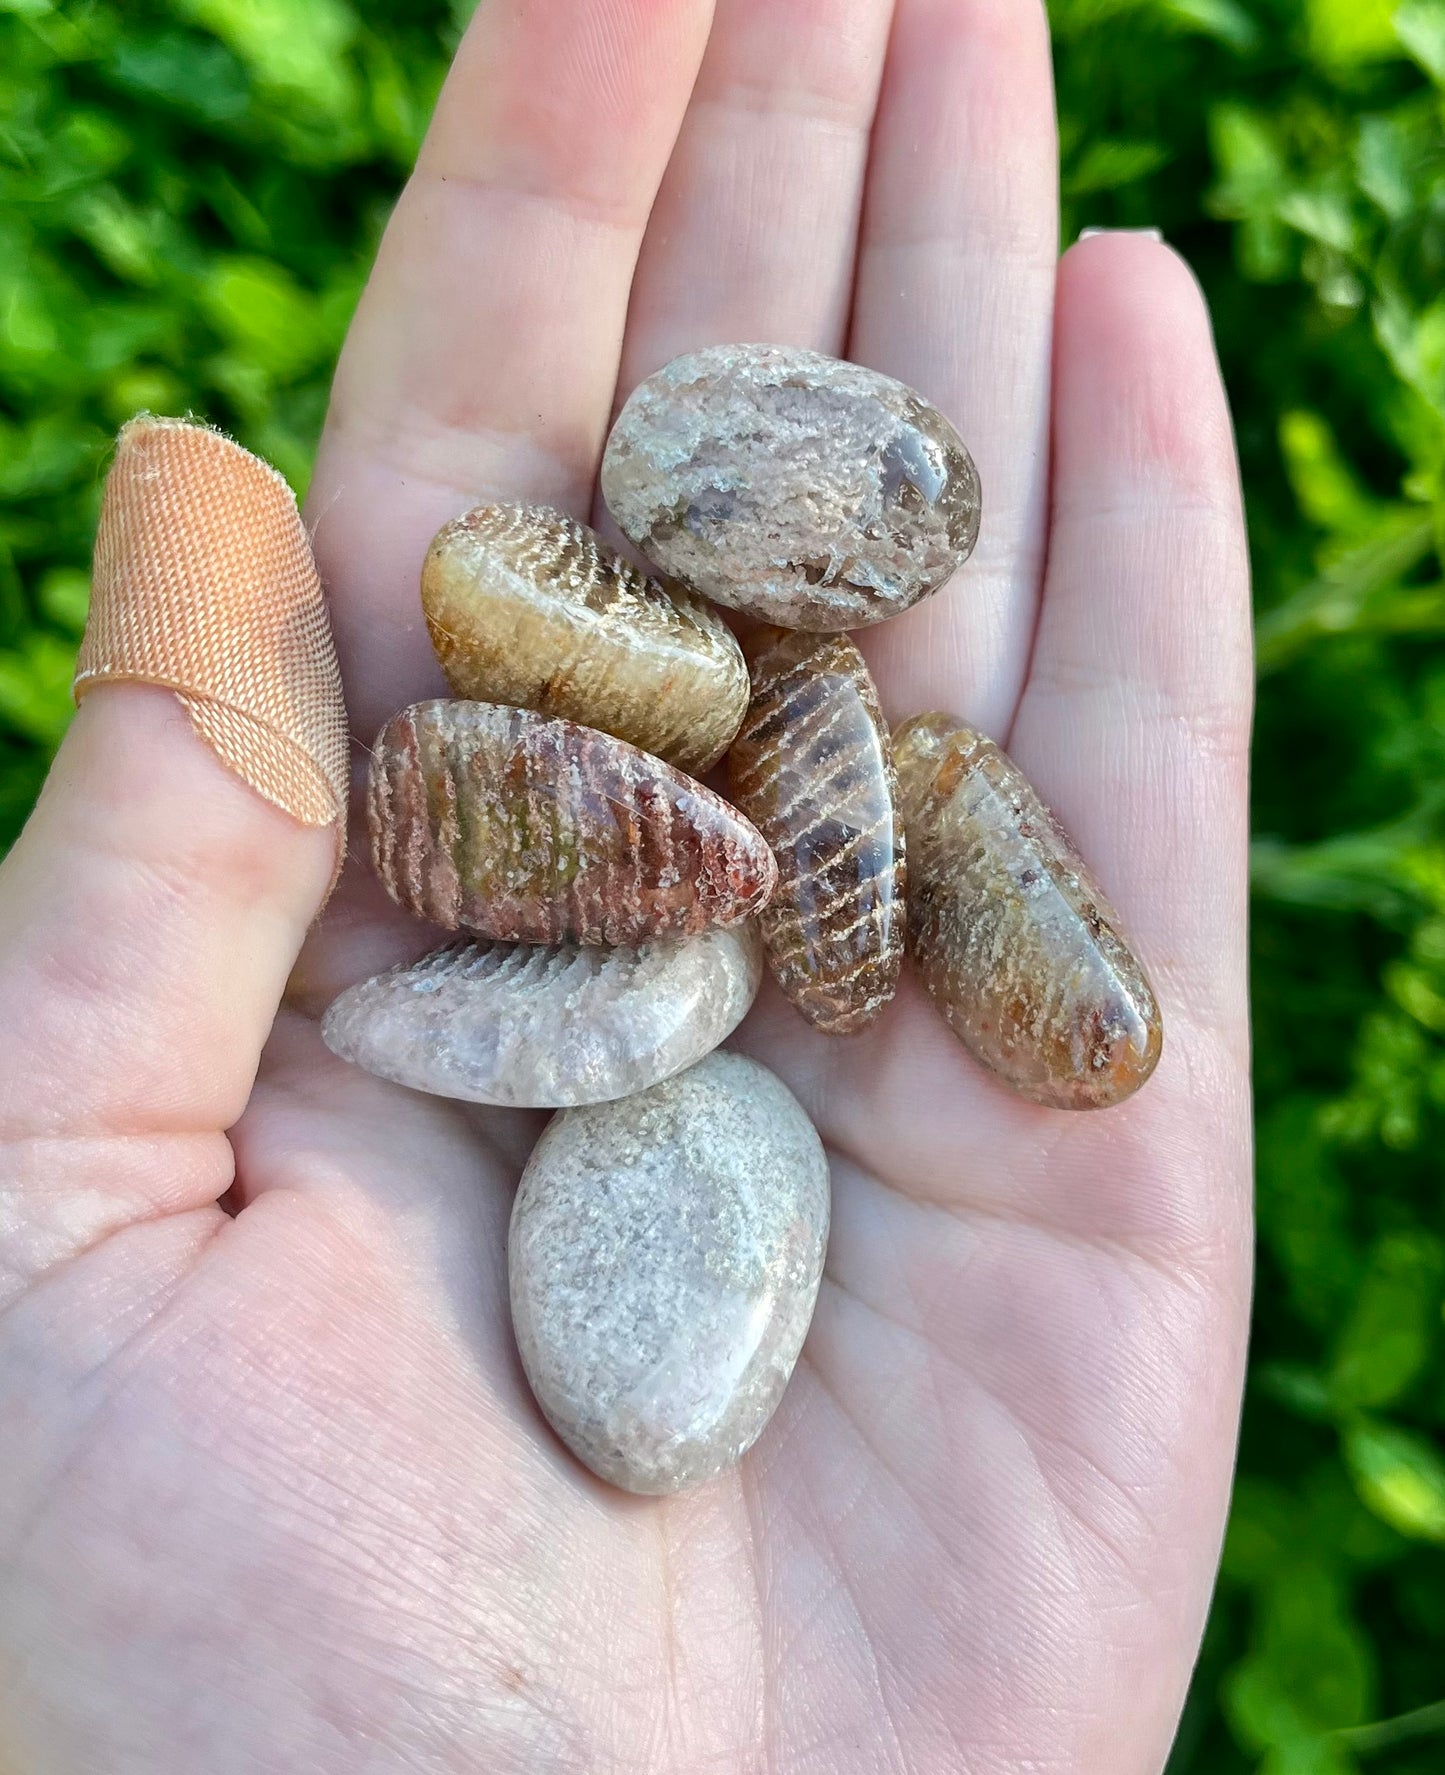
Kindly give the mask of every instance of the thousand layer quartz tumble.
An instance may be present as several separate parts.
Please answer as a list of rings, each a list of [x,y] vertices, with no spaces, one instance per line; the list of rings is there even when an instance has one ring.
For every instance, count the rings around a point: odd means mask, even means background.
[[[953,426],[922,395],[876,372],[809,351],[762,344],[711,347],[676,359],[636,388],[620,413],[606,447],[600,478],[605,501],[624,534],[663,572],[722,604],[791,628],[840,631],[896,615],[940,587],[975,547],[980,519],[980,488],[974,464]]]
[[[759,832],[722,799],[659,759],[591,728],[485,703],[440,700],[416,704],[394,717],[378,736],[371,759],[367,803],[374,865],[389,893],[404,908],[447,928],[464,927],[493,938],[539,943],[628,944],[742,922],[765,904],[777,882],[776,864]]]
[[[750,1008],[762,974],[762,945],[755,921],[732,929],[712,929],[690,939],[660,939],[635,949],[461,941],[348,989],[329,1007],[322,1021],[322,1035],[333,1052],[386,1079],[453,1099],[518,1107],[555,1107],[609,1101],[647,1088],[699,1061],[729,1035]]]
[[[742,1056],[718,1052],[670,1081],[617,1103],[562,1112],[546,1129],[524,1171],[511,1218],[509,1260],[512,1318],[522,1363],[542,1410],[572,1451],[598,1475],[632,1492],[669,1493],[707,1479],[733,1465],[760,1434],[782,1395],[807,1333],[821,1278],[829,1220],[828,1166],[818,1137],[798,1103],[772,1073]]]
[[[462,697],[523,707],[602,729],[697,775],[711,767],[727,748],[748,703],[748,670],[731,632],[710,605],[680,588],[672,592],[631,565],[584,525],[552,508],[488,504],[444,526],[431,545],[422,573],[422,602],[433,644],[452,691]]]
[[[779,887],[761,917],[769,962],[785,993],[812,1025],[830,1034],[849,1034],[868,1026],[895,991],[903,958],[905,869],[904,838],[889,736],[870,676],[859,650],[843,635],[821,636],[772,628],[761,631],[749,646],[754,697],[729,756],[730,792],[772,847],[780,870]]]
[[[1163,1032],[1158,1007],[1141,966],[1119,931],[1117,918],[1068,836],[1011,760],[991,741],[956,718],[933,712],[906,722],[893,739],[909,846],[909,939],[919,973],[950,1025],[972,1052],[1022,1095],[1054,1108],[1085,1109],[1117,1104],[1144,1084],[1159,1058]]]

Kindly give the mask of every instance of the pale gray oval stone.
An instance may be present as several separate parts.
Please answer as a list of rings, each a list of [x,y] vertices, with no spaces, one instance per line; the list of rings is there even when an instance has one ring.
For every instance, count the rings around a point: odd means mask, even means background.
[[[603,497],[622,531],[662,572],[718,602],[789,628],[838,631],[892,617],[942,586],[976,545],[980,518],[980,485],[972,459],[951,423],[917,391],[874,371],[807,350],[763,345],[724,345],[686,353],[640,384],[624,404],[608,441],[600,473]]]
[[[384,1078],[427,1092],[461,1100],[514,1107],[559,1107],[604,1102],[646,1088],[690,1066],[725,1039],[749,1011],[762,976],[761,940],[751,922],[684,940],[658,940],[632,949],[477,941],[450,944],[422,959],[360,983],[338,996],[322,1018],[322,1037],[334,1053]]]
[[[521,1360],[539,1404],[563,1441],[592,1471],[626,1491],[669,1494],[711,1478],[735,1464],[763,1430],[784,1391],[804,1341],[820,1286],[829,1222],[828,1166],[820,1140],[795,1098],[769,1070],[741,1056],[718,1051],[683,1074],[619,1103],[564,1111],[545,1130],[523,1174],[510,1225],[509,1254],[512,1317]]]

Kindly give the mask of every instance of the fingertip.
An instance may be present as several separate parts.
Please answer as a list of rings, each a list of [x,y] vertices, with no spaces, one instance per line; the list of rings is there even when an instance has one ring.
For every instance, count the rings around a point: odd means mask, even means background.
[[[1238,507],[1238,484],[1232,430],[1204,291],[1186,259],[1153,231],[1088,231],[1065,253],[1060,267],[1055,324],[1055,450],[1059,485],[1091,498],[1120,498],[1120,480],[1170,487],[1172,499]]]

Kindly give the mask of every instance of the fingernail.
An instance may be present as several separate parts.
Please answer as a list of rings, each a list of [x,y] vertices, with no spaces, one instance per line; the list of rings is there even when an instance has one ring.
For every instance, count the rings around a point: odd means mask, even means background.
[[[1105,234],[1129,235],[1147,238],[1160,242],[1164,239],[1161,230],[1156,227],[1124,228],[1113,227],[1084,227],[1077,238],[1081,241]]]

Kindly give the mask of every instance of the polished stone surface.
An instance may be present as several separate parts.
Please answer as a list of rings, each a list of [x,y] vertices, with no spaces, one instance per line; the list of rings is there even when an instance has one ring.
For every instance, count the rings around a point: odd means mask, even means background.
[[[769,964],[785,993],[808,1021],[828,1034],[851,1034],[871,1024],[896,989],[904,950],[905,845],[889,736],[864,658],[848,638],[768,628],[749,641],[753,700],[729,755],[730,791],[735,802],[763,833],[779,864],[779,886],[761,917]]]
[[[620,740],[576,724],[483,703],[439,700],[412,705],[385,725],[372,751],[367,803],[374,866],[388,891],[401,906],[448,929],[462,927],[503,941],[636,944],[660,935],[692,935],[710,926],[738,924],[761,909],[776,885],[777,867],[760,833],[721,798],[664,762]]]
[[[742,1056],[719,1052],[662,1085],[618,1103],[564,1111],[548,1125],[525,1170],[512,1215],[509,1247],[512,1316],[522,1362],[539,1404],[561,1438],[594,1473],[631,1492],[670,1493],[704,1481],[734,1465],[760,1434],[782,1395],[804,1341],[820,1284],[829,1222],[828,1166],[818,1136],[796,1100],[772,1073]]]
[[[1162,1040],[1161,1015],[1142,967],[1120,932],[1118,919],[1063,828],[1010,759],[990,740],[954,717],[932,712],[896,729],[894,747],[909,845],[909,942],[920,975],[951,1026],[974,1054],[1023,1096],[1056,1108],[1089,1109],[1120,1103],[1146,1082],[1158,1059]]]
[[[725,345],[682,356],[636,387],[620,413],[605,450],[600,478],[605,501],[624,534],[663,572],[720,603],[787,627],[830,631],[861,626],[895,615],[942,586],[973,549],[979,529],[980,489],[974,464],[953,426],[922,395],[878,373],[810,351],[763,345]]]
[[[633,566],[585,525],[549,507],[488,504],[444,526],[431,545],[422,572],[422,604],[433,643],[452,691],[460,697],[521,707],[582,723],[622,738],[696,776],[711,767],[724,753],[748,704],[748,673],[737,642],[712,606],[680,588],[671,591]]]
[[[756,923],[622,948],[461,941],[342,992],[324,1014],[321,1034],[332,1051],[385,1079],[452,1099],[515,1107],[561,1107],[610,1101],[648,1088],[699,1061],[729,1035],[751,1007],[762,973],[762,945]]]

